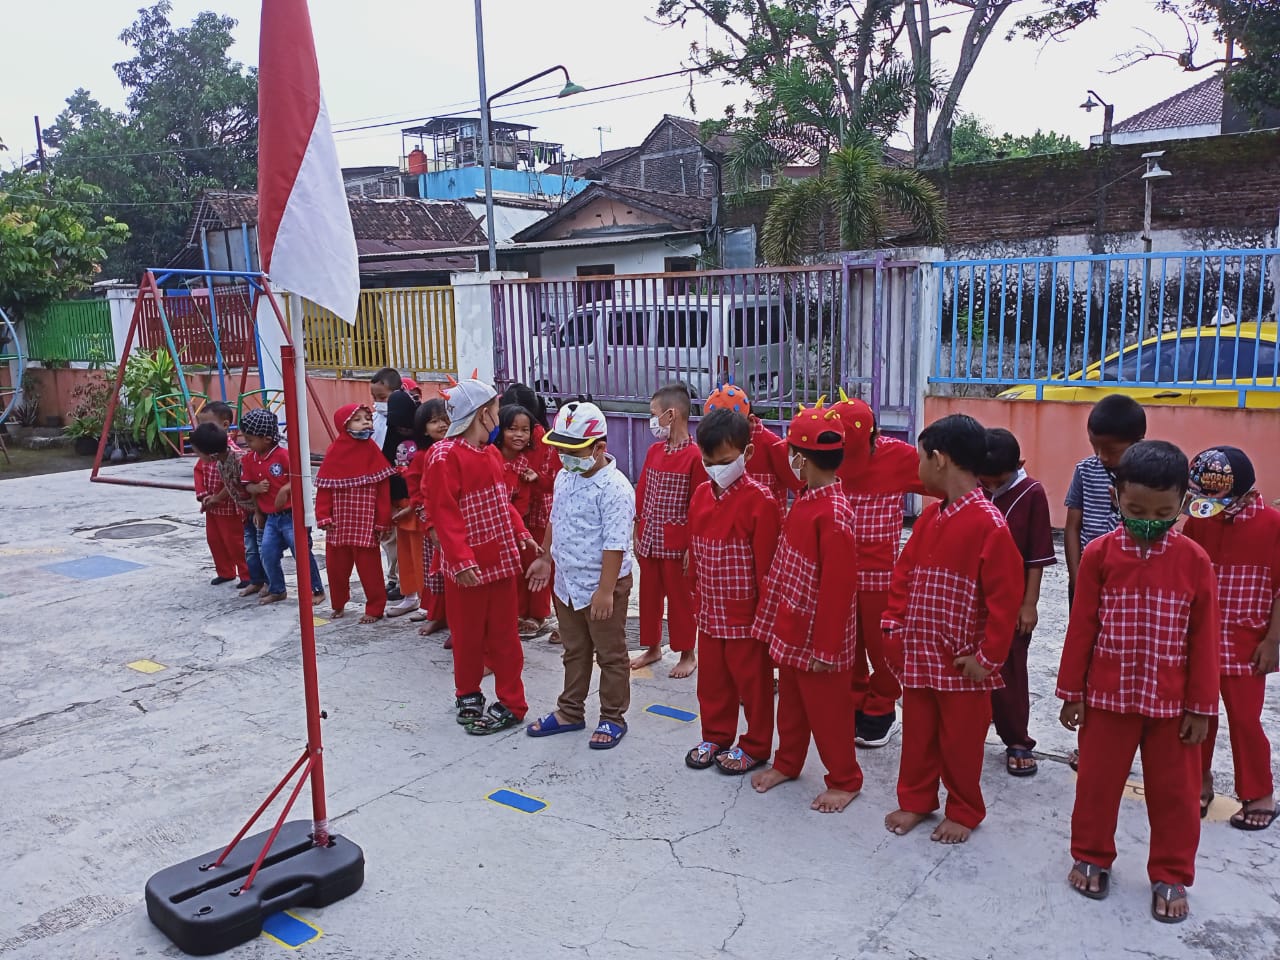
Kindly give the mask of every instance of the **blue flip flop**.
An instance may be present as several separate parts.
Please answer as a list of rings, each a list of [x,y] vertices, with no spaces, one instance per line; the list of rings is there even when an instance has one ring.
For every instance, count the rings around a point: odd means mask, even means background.
[[[603,734],[612,738],[605,742],[589,741],[588,745],[590,749],[599,750],[612,749],[625,735],[628,728],[624,725],[619,725],[609,721],[601,721],[594,732],[596,734]]]
[[[534,730],[534,724],[526,726],[526,734],[531,737],[544,737],[564,733],[584,730],[586,725],[582,722],[567,724],[560,723],[554,711],[537,721],[538,729]]]

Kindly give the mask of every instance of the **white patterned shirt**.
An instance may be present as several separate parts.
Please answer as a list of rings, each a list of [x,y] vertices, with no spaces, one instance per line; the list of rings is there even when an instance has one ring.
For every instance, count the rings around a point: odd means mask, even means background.
[[[555,568],[553,593],[565,604],[576,611],[588,607],[599,584],[604,551],[621,551],[623,555],[619,579],[631,574],[633,561],[632,535],[635,511],[635,494],[630,482],[616,467],[613,457],[609,456],[604,467],[590,477],[561,470],[556,476],[551,514],[552,538],[551,553]]]

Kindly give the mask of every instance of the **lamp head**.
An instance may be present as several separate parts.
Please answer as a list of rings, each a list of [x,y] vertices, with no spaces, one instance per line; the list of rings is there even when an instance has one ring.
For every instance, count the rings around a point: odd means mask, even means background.
[[[570,81],[568,81],[557,97],[562,98],[585,92],[586,88]]]
[[[1152,180],[1166,178],[1172,176],[1172,173],[1161,168],[1158,161],[1152,160],[1150,169],[1142,175],[1142,179],[1147,180]]]
[[[1095,101],[1091,94],[1084,103],[1080,104],[1080,109],[1090,112],[1097,107],[1101,105]]]

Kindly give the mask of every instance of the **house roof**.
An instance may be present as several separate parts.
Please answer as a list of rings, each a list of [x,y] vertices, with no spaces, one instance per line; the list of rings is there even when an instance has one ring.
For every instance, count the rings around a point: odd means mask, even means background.
[[[702,230],[669,230],[650,233],[606,235],[553,240],[498,244],[497,249],[498,254],[519,253],[533,253],[552,250],[614,246],[634,243],[695,237],[701,234]],[[371,272],[367,266],[381,262],[402,262],[421,253],[429,253],[438,256],[465,258],[467,265],[464,270],[475,269],[471,258],[487,253],[487,246],[483,244],[472,244],[427,251],[409,250],[405,251],[361,253],[362,272]]]
[[[605,151],[597,156],[567,160],[560,164],[553,164],[547,168],[547,172],[578,177],[590,171],[598,171],[636,152],[639,147],[627,147]]]
[[[720,155],[728,155],[736,147],[738,139],[735,135],[721,133],[715,134],[708,138],[704,138],[701,131],[701,124],[697,121],[672,115],[664,115],[664,121],[672,124],[687,133],[713,153]]]
[[[1132,116],[1117,122],[1113,128],[1113,133],[1129,133],[1222,123],[1223,109],[1223,83],[1221,75],[1215,75]]]
[[[521,243],[537,240],[558,224],[592,202],[603,197],[638,207],[658,216],[667,218],[671,227],[684,231],[704,229],[711,221],[712,201],[708,198],[653,191],[610,184],[592,183],[549,216],[513,236],[514,242]]]

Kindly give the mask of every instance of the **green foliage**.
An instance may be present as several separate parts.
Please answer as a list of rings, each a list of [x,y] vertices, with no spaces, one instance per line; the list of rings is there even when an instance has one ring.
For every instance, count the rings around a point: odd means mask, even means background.
[[[91,439],[100,437],[105,425],[107,411],[117,371],[112,366],[91,372],[86,381],[76,386],[72,391],[73,405],[69,415],[69,422],[63,432],[72,439],[87,438]]]
[[[78,88],[67,100],[67,107],[43,135],[58,152],[51,161],[53,171],[60,176],[79,176],[101,188],[103,203],[122,204],[133,232],[130,242],[107,260],[104,269],[109,276],[133,280],[142,269],[169,261],[185,243],[184,231],[196,200],[205,188],[252,189],[256,186],[257,72],[227,56],[236,20],[207,11],[198,14],[189,27],[176,28],[169,22],[170,0],[162,0],[139,12],[137,20],[119,36],[134,52],[134,57],[113,66],[127,94],[124,112],[107,109],[86,90]]]
[[[1227,77],[1227,87],[1231,95],[1244,111],[1258,120],[1264,110],[1280,108],[1280,4],[1255,0],[1192,0],[1190,12],[1192,20],[1213,25],[1215,38],[1224,43],[1229,37],[1244,54],[1243,60],[1233,63]]]
[[[163,348],[151,352],[139,351],[131,354],[126,364],[122,390],[132,437],[148,450],[159,450],[163,446],[162,425],[156,413],[154,398],[178,392],[177,370],[171,355]]]
[[[961,114],[953,128],[951,162],[955,164],[961,164],[1011,158],[1071,152],[1083,149],[1081,145],[1068,136],[1051,131],[1045,132],[1038,130],[1032,135],[1014,135],[1007,133],[996,135],[990,127],[973,114]]]
[[[129,228],[110,217],[96,215],[90,205],[99,198],[100,189],[79,179],[13,170],[0,174],[0,304],[29,312],[77,290],[86,288],[112,250],[118,248],[129,237]]]

